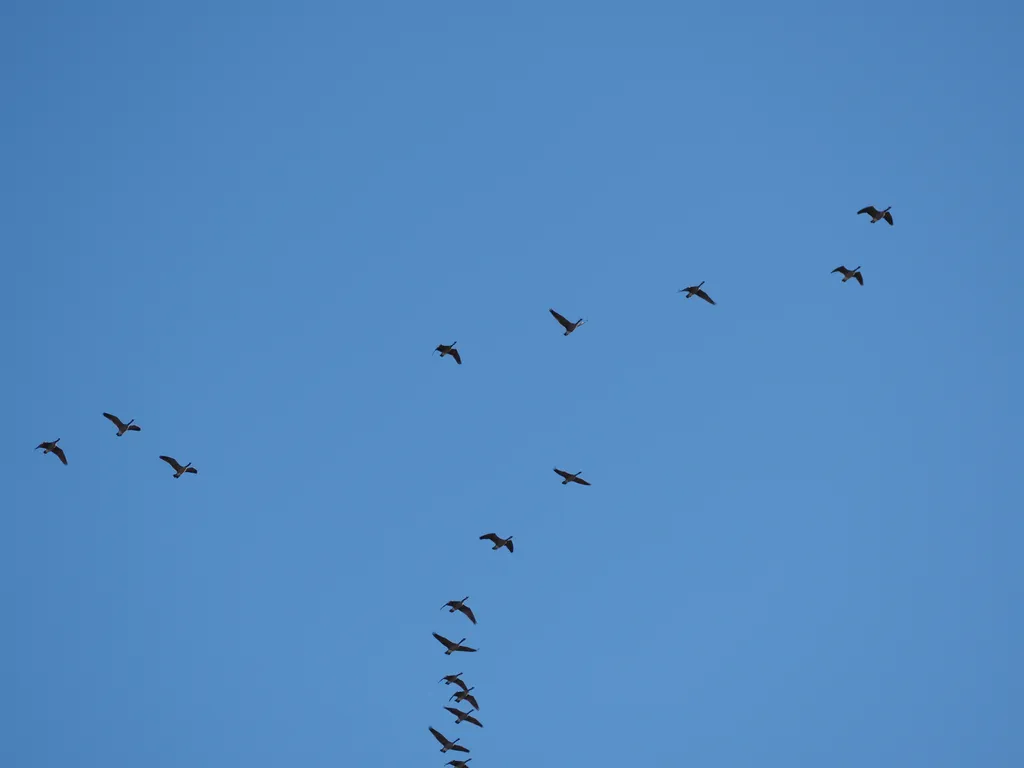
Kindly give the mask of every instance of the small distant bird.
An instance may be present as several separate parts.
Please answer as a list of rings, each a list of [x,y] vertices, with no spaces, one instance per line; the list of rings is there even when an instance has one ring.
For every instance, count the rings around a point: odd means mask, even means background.
[[[180,478],[185,473],[197,474],[197,469],[191,466],[191,461],[188,465],[183,466],[172,457],[162,455],[158,457],[169,464],[175,471],[174,478]]]
[[[585,321],[581,318],[574,323],[569,321],[563,316],[553,309],[549,309],[549,311],[565,330],[563,336],[569,336],[572,332],[585,323]]]
[[[840,266],[833,270],[832,273],[841,272],[844,276],[841,282],[845,282],[852,278],[856,279],[862,286],[864,281],[860,271],[860,266],[852,270],[845,268],[845,266]]]
[[[445,706],[444,708],[452,714],[456,716],[456,725],[464,721],[469,722],[482,728],[482,724],[469,712],[465,712],[453,707]]]
[[[452,356],[455,360],[457,364],[461,365],[461,358],[458,350],[455,348],[457,341],[450,345],[439,344],[433,351],[440,352],[442,358],[446,355]]]
[[[437,682],[443,682],[447,685],[455,684],[464,690],[468,690],[465,682],[460,679],[463,673],[462,672],[452,675],[447,675]]]
[[[893,218],[890,212],[891,206],[888,207],[882,211],[880,211],[873,206],[868,206],[858,211],[858,215],[866,213],[870,215],[872,224],[884,219],[892,226],[893,224]]]
[[[452,741],[447,738],[437,730],[432,727],[429,727],[429,731],[442,746],[440,751],[443,753],[448,751],[467,752],[471,751],[467,748],[458,744],[459,739]]]
[[[514,551],[514,547],[511,534],[508,538],[502,538],[493,533],[489,533],[479,537],[480,540],[490,540],[494,545],[491,550],[497,550],[502,547],[506,547],[510,553]]]
[[[453,759],[444,765],[450,765],[454,768],[467,768],[467,764],[472,761],[473,757],[465,760],[457,760]]]
[[[113,423],[117,427],[118,431],[116,436],[119,437],[129,431],[142,431],[139,426],[134,424],[134,419],[125,424],[117,417],[109,413],[104,412],[102,415]]]
[[[457,691],[449,698],[450,702],[453,698],[458,703],[466,701],[471,705],[474,710],[480,710],[476,698],[469,692],[475,688],[469,688],[469,689]]]
[[[61,440],[59,438],[51,442],[41,442],[36,448],[36,450],[42,448],[45,455],[52,452],[64,465],[68,464],[64,451],[57,444]]]
[[[461,645],[467,639],[463,637],[460,641],[456,642],[451,641],[435,632],[431,633],[440,643],[446,647],[445,655],[450,655],[454,652],[477,652],[477,649]]]
[[[579,477],[582,471],[572,474],[566,472],[555,467],[553,471],[563,478],[562,485],[566,485],[571,482],[586,486],[592,485],[587,481]]]
[[[701,287],[705,281],[703,281],[696,286],[692,286],[682,289],[677,292],[684,292],[687,294],[685,298],[690,298],[695,295],[703,299],[714,306],[716,304]]]
[[[441,607],[442,611],[445,607],[449,607],[449,613],[453,613],[457,610],[461,612],[467,616],[473,624],[477,624],[473,611],[464,603],[469,599],[468,596],[460,600],[455,600],[449,601]]]

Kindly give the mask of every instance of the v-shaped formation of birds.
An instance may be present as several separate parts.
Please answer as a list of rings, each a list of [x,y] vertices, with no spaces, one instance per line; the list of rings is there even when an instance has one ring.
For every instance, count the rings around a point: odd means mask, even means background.
[[[447,686],[455,685],[458,689],[448,699],[456,705],[468,705],[469,709],[445,705],[445,709],[455,718],[454,726],[465,722],[483,728],[482,722],[473,714],[480,709],[472,688],[462,679],[463,672],[446,675],[439,680]],[[433,636],[444,648],[446,657],[456,653],[475,653],[478,649],[465,645],[466,638],[454,641],[434,631]],[[440,752],[470,753],[469,748],[459,743],[461,738],[452,740],[431,725],[429,731],[441,746]],[[448,608],[449,613],[461,612],[474,626],[477,622],[474,612],[467,604],[469,596],[457,600],[449,600],[441,609]],[[101,414],[117,428],[116,437],[142,430],[132,419],[126,423],[113,414],[105,412]],[[890,206],[880,211],[872,205],[858,210],[857,214],[868,214],[871,224],[884,220],[891,226],[893,222]],[[572,322],[552,308],[548,311],[564,330],[566,338],[587,322],[582,318]],[[489,541],[494,551],[505,547],[511,554],[514,550],[511,534],[505,539],[493,532],[482,535],[478,539]],[[58,438],[52,441],[45,441],[36,446],[46,454],[53,453],[65,466],[69,462]],[[160,454],[159,458],[169,464],[174,471],[173,478],[180,478],[184,473],[197,474],[197,469],[189,463],[184,466],[170,456]],[[679,290],[687,299],[696,296],[713,305],[717,304],[703,289],[703,282]],[[864,282],[860,266],[850,269],[841,264],[831,272],[842,274],[842,283],[854,278],[862,286]],[[580,476],[582,472],[571,473],[555,467],[554,472],[562,478],[562,485],[573,483],[584,486],[592,485]],[[451,344],[439,344],[434,351],[453,358],[459,366],[463,362],[456,341]],[[450,760],[447,764],[457,768],[465,768],[472,758]]]

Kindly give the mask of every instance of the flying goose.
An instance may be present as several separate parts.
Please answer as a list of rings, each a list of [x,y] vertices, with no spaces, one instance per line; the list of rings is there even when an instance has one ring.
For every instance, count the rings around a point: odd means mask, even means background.
[[[506,538],[502,538],[493,533],[489,533],[479,537],[480,540],[490,540],[494,545],[491,550],[497,550],[502,547],[506,547],[510,553],[514,551],[514,546],[512,540],[512,535]]]
[[[467,752],[467,753],[471,750],[456,743],[461,740],[459,739],[452,741],[447,738],[437,730],[432,727],[428,727],[430,732],[442,746],[440,751],[443,753],[448,751]]]
[[[104,412],[102,415],[113,423],[117,427],[118,431],[116,436],[119,437],[129,431],[142,431],[139,426],[134,424],[134,419],[125,424],[116,416],[112,414]]]
[[[483,728],[482,724],[469,712],[465,712],[453,707],[445,706],[444,708],[457,717],[456,724],[466,721]]]
[[[893,218],[890,212],[891,206],[888,207],[882,211],[880,211],[873,206],[868,206],[858,211],[858,215],[866,213],[871,217],[870,223],[875,223],[880,220],[885,219],[892,227],[893,223]]]
[[[569,321],[563,316],[553,309],[549,309],[549,311],[565,330],[563,336],[568,336],[575,330],[586,322],[581,318],[574,323]]]
[[[685,298],[690,298],[694,295],[696,295],[713,305],[715,305],[715,303],[701,287],[705,281],[703,281],[696,286],[691,286],[680,290],[677,292],[684,292],[687,294]]]
[[[463,690],[457,691],[449,698],[450,702],[453,698],[458,703],[465,701],[467,701],[475,711],[480,709],[476,699],[470,692],[475,688],[473,687]]]
[[[443,682],[447,685],[455,684],[464,690],[467,690],[466,684],[460,678],[463,673],[462,672],[452,675],[447,675],[437,682]]]
[[[450,765],[454,768],[467,768],[467,764],[472,761],[473,758],[469,758],[465,760],[457,760],[453,759],[444,765]]]
[[[462,638],[460,641],[456,642],[451,641],[435,632],[432,632],[433,636],[443,645],[447,648],[445,655],[450,655],[454,652],[475,652],[478,650],[462,645],[466,638]]]
[[[440,344],[435,348],[434,352],[440,352],[442,359],[446,354],[453,357],[457,364],[461,365],[461,358],[458,350],[454,349],[457,341],[450,345],[446,345]]]
[[[51,442],[44,441],[37,446],[36,450],[42,448],[45,455],[52,452],[64,465],[68,464],[65,454],[62,448],[56,444],[61,440],[59,438]]]
[[[458,610],[465,614],[473,624],[477,623],[473,612],[465,603],[469,598],[468,596],[460,600],[455,600],[449,601],[441,607],[442,611],[445,607],[449,607],[449,613],[453,613]]]
[[[845,266],[840,266],[833,270],[832,273],[839,272],[844,275],[842,282],[845,282],[852,278],[856,279],[863,286],[863,278],[860,271],[860,266],[852,270],[845,268]]]
[[[174,478],[180,478],[185,473],[197,474],[197,469],[191,466],[191,462],[183,467],[183,466],[172,457],[162,455],[158,457],[165,461],[175,470]]]
[[[587,481],[579,477],[581,471],[574,474],[571,474],[557,468],[554,468],[554,472],[561,476],[563,478],[562,485],[566,485],[571,482],[586,486],[592,485]]]

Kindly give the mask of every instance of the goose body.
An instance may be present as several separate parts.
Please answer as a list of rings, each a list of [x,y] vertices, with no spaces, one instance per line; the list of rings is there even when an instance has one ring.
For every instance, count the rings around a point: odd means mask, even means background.
[[[832,273],[840,272],[843,276],[842,282],[846,282],[852,278],[856,279],[859,284],[863,286],[863,278],[859,266],[851,270],[844,267],[846,266],[840,266],[833,270]]]
[[[442,746],[440,751],[444,753],[450,750],[460,752],[464,752],[468,753],[471,750],[456,743],[461,740],[459,739],[452,741],[448,739],[438,731],[432,727],[429,727],[429,731]]]
[[[449,613],[453,613],[457,610],[465,614],[473,624],[477,623],[473,611],[464,603],[469,599],[468,596],[460,600],[455,600],[449,601],[440,608],[449,607]]]
[[[563,335],[568,336],[575,330],[586,322],[581,318],[575,322],[571,322],[553,309],[548,309],[551,314],[565,330]]]
[[[68,464],[65,453],[62,448],[58,445],[60,438],[53,441],[45,441],[39,444],[35,450],[42,449],[44,454],[53,453],[65,466]]]
[[[465,712],[453,707],[445,706],[444,708],[456,717],[456,725],[464,721],[468,722],[482,728],[482,724],[469,712]]]
[[[188,465],[183,466],[172,457],[162,455],[158,457],[169,464],[175,471],[174,478],[179,478],[186,473],[197,474],[197,469],[191,466],[191,461]]]
[[[586,486],[592,485],[587,481],[579,477],[581,472],[571,474],[555,467],[554,472],[563,478],[562,485],[566,485],[571,482]]]
[[[497,550],[502,547],[506,547],[510,553],[514,551],[514,546],[512,540],[512,535],[506,538],[502,538],[493,533],[490,533],[479,536],[480,540],[490,540],[493,544],[492,550]]]
[[[445,655],[450,655],[454,652],[477,652],[477,649],[462,645],[465,639],[465,638],[457,642],[454,642],[435,632],[434,631],[433,635],[446,649]]]
[[[714,306],[716,304],[702,288],[704,282],[703,280],[700,284],[681,289],[677,292],[685,292],[686,294],[685,298],[688,299],[695,295],[701,298]]]
[[[102,415],[113,423],[117,428],[117,438],[129,431],[142,431],[139,426],[134,424],[134,418],[126,424],[123,422],[116,416],[105,411]]]
[[[880,211],[873,206],[868,206],[858,211],[858,215],[867,213],[870,217],[870,223],[872,224],[884,219],[892,226],[893,224],[893,218],[890,212],[891,206],[881,211]]]
[[[460,679],[463,673],[462,672],[452,675],[447,675],[437,682],[443,682],[447,685],[455,684],[464,690],[468,690],[464,681]]]
[[[457,341],[450,345],[439,344],[434,351],[439,352],[442,358],[446,355],[453,357],[457,364],[461,365],[461,357],[458,350],[455,348]]]

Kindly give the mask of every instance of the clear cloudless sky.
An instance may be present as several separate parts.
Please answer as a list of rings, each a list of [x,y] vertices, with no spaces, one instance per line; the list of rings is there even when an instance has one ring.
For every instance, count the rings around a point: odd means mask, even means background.
[[[13,768],[442,766],[429,724],[472,747],[472,768],[652,766],[1014,768],[1024,765],[1021,439],[1024,74],[1019,3],[891,3],[829,11],[825,3],[481,2],[55,2],[8,0],[0,11],[0,219],[3,433],[0,442],[0,765]],[[460,671],[477,690],[483,729],[453,722],[440,676]],[[446,659],[431,631],[481,649]],[[143,431],[117,438],[103,411],[139,421]],[[175,480],[159,453],[195,463],[200,473]],[[468,594],[479,625],[438,608]],[[855,214],[867,205],[893,206],[894,227]],[[547,309],[590,321],[567,339]],[[481,533],[514,534],[515,552],[492,552]],[[70,465],[32,448],[59,436]],[[676,293],[702,280],[717,306]],[[554,466],[586,476],[593,486],[560,485]],[[864,287],[829,272],[838,265],[863,268]],[[464,365],[430,352],[456,340]]]

